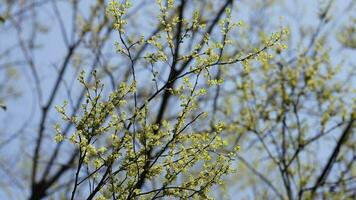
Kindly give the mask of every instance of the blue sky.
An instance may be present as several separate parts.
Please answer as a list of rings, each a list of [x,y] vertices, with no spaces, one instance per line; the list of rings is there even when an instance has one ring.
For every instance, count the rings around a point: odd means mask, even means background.
[[[30,170],[30,165],[22,158],[10,157],[22,151],[22,148],[29,150],[32,145],[23,142],[34,141],[33,136],[36,130],[40,115],[37,95],[34,91],[36,90],[30,70],[22,66],[15,66],[20,77],[12,82],[16,89],[22,92],[18,98],[4,101],[8,108],[6,112],[0,111],[0,143],[8,138],[20,130],[22,130],[18,137],[10,143],[4,146],[0,147],[0,153],[4,155],[10,155],[8,160],[7,157],[0,157],[0,163],[8,163],[6,167],[13,168],[18,172],[23,169]],[[62,60],[66,50],[59,29],[58,22],[54,18],[54,13],[52,5],[45,5],[36,13],[41,21],[49,27],[50,33],[38,34],[38,43],[43,46],[33,55],[36,59],[36,66],[40,66],[39,74],[41,82],[41,88],[43,91],[43,103],[47,101],[50,92],[54,84],[55,78],[57,74],[55,66]],[[318,21],[317,13],[320,5],[326,4],[327,1],[312,1],[308,0],[294,1],[289,1],[285,0],[283,4],[293,16],[286,15],[282,6],[278,6],[272,11],[266,14],[266,23],[275,24],[275,27],[286,25],[290,25],[292,38],[296,38],[293,42],[291,50],[300,51],[300,46],[305,46],[295,34],[295,28],[298,28],[298,23],[312,27],[316,27]],[[345,59],[345,65],[356,64],[355,50],[340,50],[340,46],[338,42],[332,38],[340,28],[340,26],[349,20],[349,15],[344,15],[345,11],[352,0],[337,0],[332,7],[332,16],[340,19],[326,26],[325,31],[329,31],[330,41],[328,43],[332,48],[330,53],[335,64]],[[0,49],[1,51],[17,43],[16,32],[12,29],[8,23],[3,24],[5,25],[0,25]],[[63,3],[58,3],[65,25],[69,31],[71,26],[69,22],[71,19],[70,9]],[[237,10],[236,17],[240,20],[248,17],[251,8],[247,6],[236,4]],[[66,73],[65,78],[69,84],[75,84],[74,88],[79,88],[74,75],[75,69],[70,68]],[[15,60],[23,56],[20,50],[17,50],[5,58],[0,59],[0,63],[5,60]],[[59,97],[66,96],[63,84],[54,105],[61,104],[64,99]],[[54,122],[59,119],[57,113],[52,109],[49,120]],[[31,24],[27,23],[21,34],[25,36],[29,34]],[[151,2],[147,1],[148,3],[145,7],[145,12],[153,12]],[[87,3],[83,3],[81,9],[84,13],[88,12]],[[4,191],[0,189],[0,199],[4,198]],[[6,76],[4,70],[0,70],[0,77]],[[114,54],[114,47],[106,46],[108,51],[112,50]],[[4,11],[5,7],[0,5],[0,14]],[[5,172],[0,170],[0,176],[6,176]],[[73,91],[72,96],[75,98],[78,94]],[[328,155],[325,150],[321,155]],[[149,27],[150,22],[146,23]],[[141,16],[146,13],[140,13]],[[352,80],[354,84],[356,80]]]

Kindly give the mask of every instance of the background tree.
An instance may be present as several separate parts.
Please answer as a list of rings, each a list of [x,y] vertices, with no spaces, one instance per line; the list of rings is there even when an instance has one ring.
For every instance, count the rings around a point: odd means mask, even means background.
[[[6,1],[0,9],[1,21],[1,43],[0,62],[2,83],[0,99],[8,109],[0,112],[3,121],[0,144],[2,157],[0,164],[2,178],[0,195],[9,198],[49,199],[122,198],[176,196],[213,196],[223,192],[226,198],[278,198],[282,199],[355,198],[355,144],[354,128],[355,98],[353,89],[355,60],[351,56],[354,52],[354,20],[351,14],[356,3],[350,1],[322,1],[318,4],[306,1],[310,10],[290,1],[190,1],[135,1],[131,7],[127,1],[110,3],[103,1],[45,1]],[[63,121],[53,108],[66,100],[66,106],[57,106]],[[221,185],[209,191],[212,185]],[[234,167],[238,171],[229,174]],[[242,150],[237,154],[240,144]]]

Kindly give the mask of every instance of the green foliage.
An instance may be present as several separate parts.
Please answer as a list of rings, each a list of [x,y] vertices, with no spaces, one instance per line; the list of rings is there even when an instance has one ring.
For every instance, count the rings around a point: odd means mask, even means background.
[[[356,194],[354,190],[356,149],[354,133],[356,112],[354,61],[345,53],[353,52],[355,45],[355,19],[346,14],[356,5],[350,1],[347,8],[331,0],[317,5],[307,1],[262,0],[250,1],[222,0],[172,0],[142,1],[115,0],[76,1],[6,1],[0,17],[1,37],[12,36],[0,48],[0,70],[7,71],[0,76],[0,110],[10,109],[1,113],[5,122],[1,132],[8,136],[0,140],[0,150],[6,153],[0,163],[0,173],[5,176],[0,183],[9,187],[0,190],[21,199],[28,196],[30,200],[47,198],[60,199],[250,199],[353,199]],[[17,91],[22,91],[24,103],[20,109],[12,109]],[[17,132],[11,133],[13,127],[6,127],[11,120],[19,126]],[[48,35],[62,38],[54,43],[46,41]],[[350,20],[344,22],[338,14],[331,11],[339,11]],[[11,144],[21,145],[12,152]],[[306,9],[300,9],[307,2]],[[56,23],[47,17],[48,13]],[[48,54],[49,47],[54,53]],[[63,105],[55,105],[63,101]]]
[[[343,45],[347,47],[352,49],[356,49],[356,19],[355,17],[349,19],[349,23],[343,27],[342,26],[342,30],[338,32],[337,37],[338,41]]]

